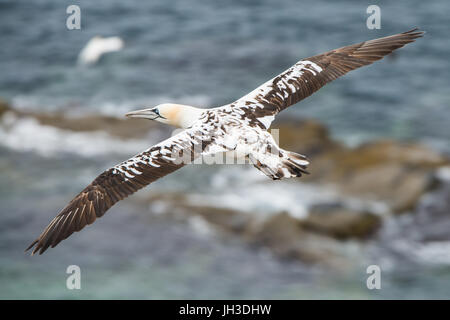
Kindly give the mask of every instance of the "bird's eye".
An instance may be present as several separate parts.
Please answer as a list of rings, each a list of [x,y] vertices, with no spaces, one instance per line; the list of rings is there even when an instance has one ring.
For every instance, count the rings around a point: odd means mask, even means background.
[[[156,107],[153,111],[158,115],[160,115],[159,109],[157,108]]]

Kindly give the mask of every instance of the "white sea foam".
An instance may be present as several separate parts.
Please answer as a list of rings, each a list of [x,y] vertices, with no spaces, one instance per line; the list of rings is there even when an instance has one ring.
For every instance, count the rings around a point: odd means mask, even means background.
[[[214,234],[214,231],[211,225],[203,218],[199,216],[192,216],[188,218],[188,223],[191,228],[195,231],[197,235],[206,236],[210,236]]]
[[[443,264],[450,265],[450,241],[433,241],[435,242],[430,242],[419,245],[412,250],[411,249],[411,254],[414,254],[418,260],[425,263],[438,264],[436,265]]]
[[[104,132],[99,131],[89,132],[74,132],[40,124],[36,119],[30,118],[17,118],[13,113],[7,113],[2,117],[0,128],[0,145],[19,151],[28,151],[35,152],[40,155],[48,157],[56,156],[60,154],[69,153],[84,157],[88,157],[111,154],[135,154],[140,151],[146,149],[152,143],[146,140],[130,139],[125,140],[114,137]]]
[[[394,252],[399,253],[410,259],[419,263],[434,265],[450,265],[450,241],[433,241],[423,242],[403,236],[401,237],[403,238],[389,239],[389,246]],[[392,263],[396,263],[393,260]]]
[[[442,181],[450,182],[450,166],[444,166],[446,167],[442,167],[437,170],[436,173],[437,178],[441,180]]]
[[[237,168],[230,168],[229,166],[223,170],[220,170],[212,176],[211,181],[212,188],[216,189],[221,191],[213,195],[193,194],[189,195],[189,201],[193,203],[202,203],[209,206],[232,209],[250,213],[257,212],[261,215],[269,216],[272,214],[284,211],[296,218],[301,219],[307,216],[308,212],[308,207],[315,203],[331,201],[337,201],[340,197],[332,190],[326,189],[309,184],[294,183],[287,181],[278,181],[274,183],[258,171],[252,167],[247,169]],[[273,183],[267,189],[267,182]]]

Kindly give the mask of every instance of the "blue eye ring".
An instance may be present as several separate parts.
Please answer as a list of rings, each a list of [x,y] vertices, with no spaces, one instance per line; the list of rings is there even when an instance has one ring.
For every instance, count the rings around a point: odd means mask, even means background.
[[[158,116],[154,119],[160,118],[165,119],[167,119],[161,115],[159,109],[157,108],[155,108],[151,110]]]

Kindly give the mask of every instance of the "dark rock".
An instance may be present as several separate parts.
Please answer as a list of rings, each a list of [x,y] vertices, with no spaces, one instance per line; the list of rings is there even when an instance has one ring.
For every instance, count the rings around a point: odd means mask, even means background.
[[[312,207],[307,218],[302,223],[303,227],[307,230],[316,232],[340,239],[358,238],[363,239],[368,237],[374,233],[381,225],[381,217],[370,212],[364,212],[355,211],[338,204],[334,204],[332,205],[316,205]]]
[[[11,108],[8,103],[4,100],[0,98],[0,118],[2,117],[4,113],[11,110]]]
[[[284,211],[274,215],[260,224],[253,225],[245,234],[245,238],[251,243],[268,247],[276,254],[281,257],[286,258],[300,260],[306,263],[317,263],[336,267],[343,264],[344,258],[339,252],[338,244],[336,240],[305,228],[302,221],[294,218]]]
[[[313,157],[318,154],[329,151],[343,148],[343,146],[330,138],[328,130],[325,126],[313,120],[300,120],[302,121],[291,122],[275,123],[272,127],[272,133],[275,128],[279,133],[279,144],[285,149],[306,155],[309,157]]]

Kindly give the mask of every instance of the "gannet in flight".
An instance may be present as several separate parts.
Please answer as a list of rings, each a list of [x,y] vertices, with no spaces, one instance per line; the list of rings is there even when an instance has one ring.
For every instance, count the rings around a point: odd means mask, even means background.
[[[38,252],[42,254],[49,246],[53,247],[73,233],[80,230],[100,217],[114,204],[147,185],[179,169],[188,163],[201,156],[233,151],[250,159],[254,166],[272,179],[299,177],[306,172],[308,162],[305,156],[281,149],[267,130],[275,116],[283,110],[309,96],[326,84],[352,70],[368,65],[421,36],[423,32],[414,29],[406,32],[343,47],[299,61],[293,66],[233,103],[220,107],[205,109],[175,104],[162,104],[155,107],[128,113],[127,117],[150,119],[185,129],[168,139],[105,171],[75,197],[50,223],[40,235],[26,250],[34,247],[32,254]]]
[[[114,52],[118,51],[122,49],[124,45],[123,40],[119,37],[108,37],[96,36],[91,38],[85,46],[80,52],[78,58],[78,62],[82,64],[88,65],[97,63],[100,58],[105,54],[110,52]]]

